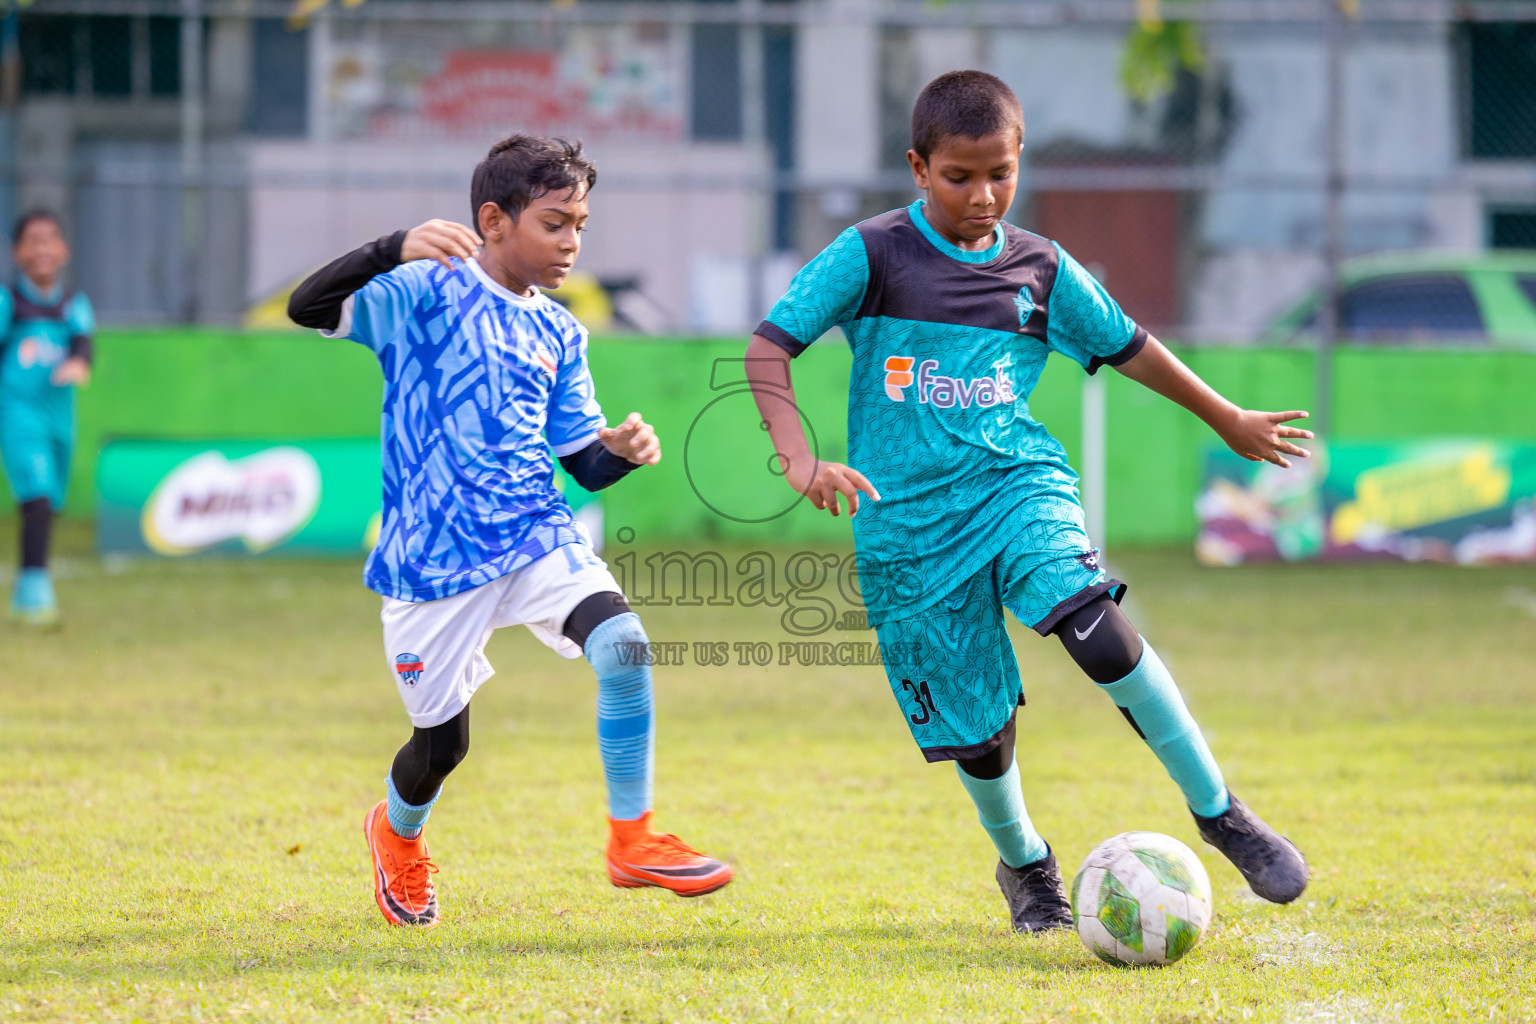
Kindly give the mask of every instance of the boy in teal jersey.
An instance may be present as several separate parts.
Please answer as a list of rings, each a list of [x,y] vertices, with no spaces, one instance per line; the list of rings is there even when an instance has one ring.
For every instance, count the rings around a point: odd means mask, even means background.
[[[61,277],[70,257],[60,221],[51,212],[35,210],[20,217],[13,233],[13,259],[19,271],[15,284],[0,293],[0,455],[21,512],[20,568],[10,606],[12,617],[29,626],[57,625],[57,605],[47,565],[52,517],[62,507],[75,434],[75,387],[88,381],[91,369],[94,320],[91,305],[83,293],[66,288]]]
[[[835,516],[848,501],[865,601],[894,695],[928,761],[953,760],[1001,859],[996,874],[1016,930],[1029,933],[1072,925],[1072,916],[1056,859],[1027,816],[1014,751],[1016,709],[1024,697],[1002,613],[1005,608],[1042,635],[1057,635],[1079,666],[1110,696],[1177,783],[1203,837],[1231,860],[1259,896],[1283,904],[1301,895],[1308,872],[1300,852],[1233,797],[1166,667],[1117,607],[1126,587],[1103,572],[1084,529],[1076,482],[1061,445],[1029,414],[1028,399],[1052,350],[1094,372],[1105,364],[1191,410],[1243,457],[1289,466],[1286,456],[1309,454],[1288,440],[1312,435],[1283,423],[1307,414],[1246,411],[1223,399],[1122,311],[1093,277],[1055,243],[1002,222],[1016,186],[1024,126],[1018,100],[1003,82],[982,72],[961,70],[929,82],[915,104],[909,162],[922,200],[851,227],[801,271],[754,335],[746,354],[757,403],[790,485]],[[833,325],[843,328],[853,352],[848,422],[850,466],[818,461],[809,449],[794,401],[788,362]]]

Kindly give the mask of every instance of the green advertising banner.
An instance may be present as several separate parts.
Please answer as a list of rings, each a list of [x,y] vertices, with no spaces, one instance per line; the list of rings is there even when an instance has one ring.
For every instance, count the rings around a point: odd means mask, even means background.
[[[247,555],[361,555],[372,549],[379,531],[382,468],[379,442],[368,438],[270,442],[133,439],[110,441],[103,446],[97,464],[97,537],[100,552],[183,557],[196,554]],[[557,468],[557,482],[595,540],[602,537],[601,505],[589,494],[564,477]]]
[[[269,553],[359,555],[371,549],[378,528],[381,470],[379,442],[362,439],[323,440],[271,443],[256,441],[206,442],[146,439],[109,441],[102,449],[97,466],[98,547],[103,553],[154,554],[176,557],[202,553],[253,555]]]
[[[1202,562],[1216,566],[1269,561],[1384,559],[1478,565],[1536,561],[1536,444],[1483,440],[1428,440],[1392,443],[1337,443],[1315,450],[1312,460],[1293,459],[1289,470],[1266,463],[1249,463],[1224,448],[1207,452],[1204,486],[1195,503],[1200,525],[1195,551]]]

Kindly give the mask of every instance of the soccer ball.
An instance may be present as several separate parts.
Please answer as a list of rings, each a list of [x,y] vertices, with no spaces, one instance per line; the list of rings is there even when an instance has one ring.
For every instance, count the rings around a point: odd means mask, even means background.
[[[1088,854],[1072,882],[1071,901],[1077,933],[1088,949],[1106,962],[1117,965],[1168,965],[1178,960],[1194,947],[1208,925],[1212,910],[1210,882],[1201,862],[1187,846],[1170,836],[1148,832],[1126,832],[1104,841]]]

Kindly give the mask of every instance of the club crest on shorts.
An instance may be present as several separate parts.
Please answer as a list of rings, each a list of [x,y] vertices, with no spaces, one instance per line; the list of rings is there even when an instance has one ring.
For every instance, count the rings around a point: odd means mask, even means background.
[[[401,680],[406,686],[414,686],[419,680],[422,674],[424,666],[419,655],[412,653],[402,653],[395,658],[395,669]]]

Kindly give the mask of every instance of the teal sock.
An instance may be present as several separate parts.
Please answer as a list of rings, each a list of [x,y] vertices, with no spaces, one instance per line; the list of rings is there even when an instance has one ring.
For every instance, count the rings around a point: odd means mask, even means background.
[[[420,835],[434,805],[441,793],[441,786],[426,804],[417,806],[406,803],[397,790],[391,775],[386,775],[387,795],[387,814],[390,827],[401,839],[414,839]]]
[[[977,808],[980,822],[992,840],[1002,860],[1011,867],[1019,868],[1048,856],[1048,846],[1035,830],[1025,808],[1017,764],[1015,760],[1003,776],[990,780],[977,779],[967,774],[957,761],[956,768],[961,780]]]
[[[1156,756],[1181,790],[1191,810],[1203,817],[1213,817],[1225,812],[1231,804],[1223,777],[1197,725],[1188,711],[1172,676],[1143,637],[1143,653],[1135,669],[1120,680],[1100,686],[1118,705],[1127,711]]]

